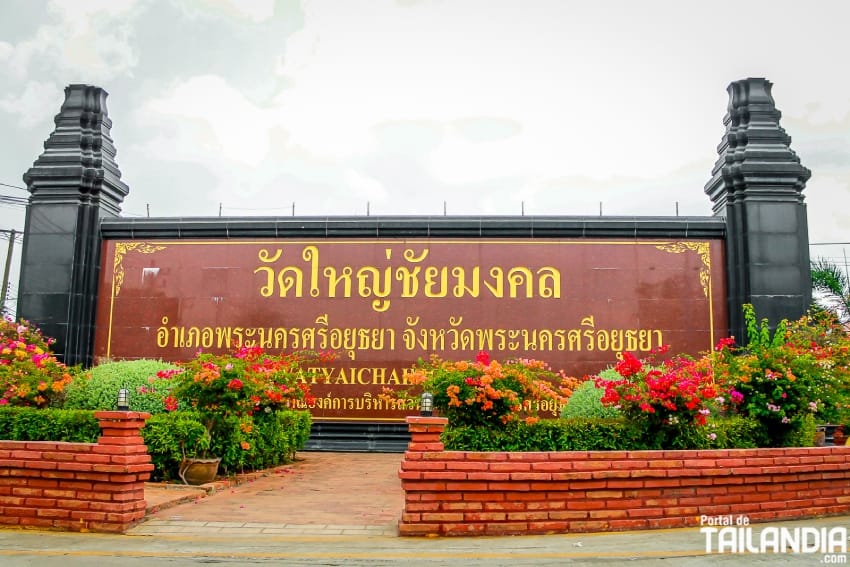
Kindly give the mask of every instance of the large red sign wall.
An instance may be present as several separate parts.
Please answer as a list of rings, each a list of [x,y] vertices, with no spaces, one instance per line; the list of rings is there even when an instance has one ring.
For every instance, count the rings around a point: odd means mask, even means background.
[[[710,348],[728,329],[722,241],[534,239],[510,240],[286,240],[108,241],[104,243],[95,343],[95,357],[115,359],[152,358],[184,361],[199,351],[224,352],[241,345],[259,344],[269,351],[334,350],[340,356],[322,383],[311,386],[317,402],[310,408],[316,420],[400,421],[410,411],[391,408],[378,397],[383,388],[402,386],[404,369],[435,352],[445,358],[472,359],[482,349],[498,360],[515,357],[538,358],[575,376],[596,372],[616,361],[617,352],[627,350],[641,354],[666,343],[673,352],[697,353]],[[555,416],[558,408],[541,408]]]

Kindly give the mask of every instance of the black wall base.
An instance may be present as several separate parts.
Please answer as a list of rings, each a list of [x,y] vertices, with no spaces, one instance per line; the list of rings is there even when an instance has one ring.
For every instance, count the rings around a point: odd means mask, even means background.
[[[401,423],[359,423],[324,422],[313,423],[310,437],[305,448],[308,451],[363,452],[401,453],[405,451],[410,438],[407,424]]]

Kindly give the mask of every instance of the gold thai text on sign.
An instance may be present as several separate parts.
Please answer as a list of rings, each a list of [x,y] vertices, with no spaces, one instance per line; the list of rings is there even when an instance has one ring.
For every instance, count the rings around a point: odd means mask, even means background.
[[[418,251],[406,247],[401,253],[403,265],[330,266],[322,264],[317,246],[307,245],[298,253],[296,247],[258,250],[258,259],[261,264],[253,272],[264,276],[264,282],[258,293],[263,297],[302,297],[307,293],[314,298],[357,297],[371,300],[371,308],[378,312],[386,312],[391,306],[390,297],[409,298],[477,298],[483,294],[498,298],[528,298],[557,299],[561,297],[561,273],[556,267],[502,266],[472,267],[428,264],[429,249]],[[393,262],[393,248],[384,248],[387,264]]]

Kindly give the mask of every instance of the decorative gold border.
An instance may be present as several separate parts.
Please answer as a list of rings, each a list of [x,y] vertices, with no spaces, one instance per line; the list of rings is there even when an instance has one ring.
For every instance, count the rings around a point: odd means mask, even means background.
[[[678,241],[680,242],[660,244],[654,246],[660,250],[677,254],[689,251],[697,252],[702,260],[702,267],[699,275],[702,288],[705,296],[708,300],[709,308],[709,315],[710,349],[715,346],[713,307],[710,247],[710,242],[706,241]]]
[[[135,251],[144,254],[151,254],[166,249],[166,246],[151,245],[143,241],[136,241],[132,242],[115,242],[115,247],[113,259],[113,265],[110,302],[106,357],[110,359],[111,353],[111,342],[113,322],[114,300],[119,294],[124,281],[124,274],[123,259],[127,253]]]

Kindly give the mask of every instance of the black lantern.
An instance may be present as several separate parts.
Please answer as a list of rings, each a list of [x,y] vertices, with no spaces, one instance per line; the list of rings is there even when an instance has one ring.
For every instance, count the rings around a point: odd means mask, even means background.
[[[420,416],[432,416],[433,410],[433,395],[428,392],[423,392],[421,396],[420,403]]]
[[[129,411],[129,390],[125,388],[121,388],[118,392],[117,401],[117,411]]]

